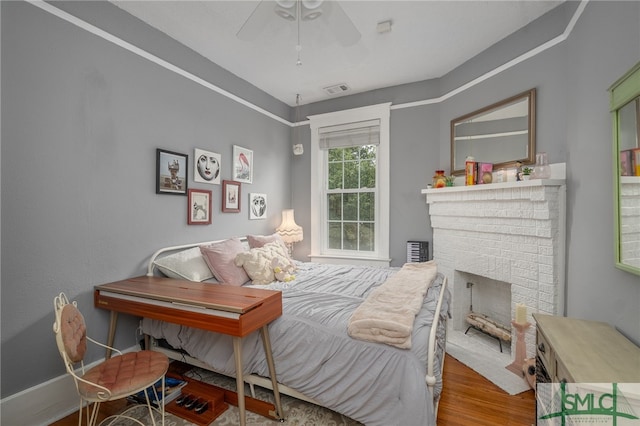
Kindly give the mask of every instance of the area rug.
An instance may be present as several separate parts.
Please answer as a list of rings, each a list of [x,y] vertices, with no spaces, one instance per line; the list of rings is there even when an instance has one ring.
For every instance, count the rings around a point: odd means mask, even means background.
[[[503,342],[503,353],[499,352],[497,340],[471,329],[467,335],[458,331],[448,331],[446,348],[446,352],[454,358],[466,365],[492,382],[510,395],[515,395],[530,389],[525,379],[506,369],[511,362],[510,348]]]
[[[295,425],[300,426],[304,425],[353,426],[358,426],[362,424],[345,416],[322,407],[281,394],[281,400],[286,420],[282,422],[272,420],[255,413],[246,410],[246,425],[257,426]],[[185,376],[224,388],[235,390],[235,380],[203,369],[195,368],[185,374]],[[235,406],[229,405],[229,408],[209,425],[214,426],[234,426],[239,425],[239,409]],[[170,426],[193,426],[193,423],[166,412],[165,425]],[[142,406],[133,411],[132,417],[136,418],[149,425],[151,424],[146,406]],[[271,391],[256,386],[256,398],[265,401],[273,403],[273,395]],[[133,422],[122,421],[111,426],[130,426]],[[250,395],[248,385],[245,394]]]

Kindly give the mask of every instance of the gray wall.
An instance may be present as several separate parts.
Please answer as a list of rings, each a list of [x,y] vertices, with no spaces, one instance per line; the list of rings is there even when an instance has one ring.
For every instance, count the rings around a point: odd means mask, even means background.
[[[443,102],[429,106],[391,110],[392,167],[391,254],[394,265],[401,265],[405,258],[405,241],[409,239],[433,239],[425,199],[419,193],[437,169],[450,170],[450,120],[531,88],[537,88],[537,148],[549,154],[550,162],[565,162],[567,166],[567,227],[566,302],[568,316],[608,322],[640,345],[640,277],[619,270],[614,267],[611,120],[608,110],[608,87],[640,59],[640,2],[608,2],[590,1],[567,40]],[[568,2],[533,23],[483,52],[440,79],[379,90],[306,106],[306,113],[313,114],[390,101],[395,105],[420,100],[436,98],[486,73],[533,48],[562,34],[578,6],[578,2]],[[295,178],[293,202],[297,212],[309,213],[308,157],[293,169]],[[298,246],[298,256],[309,254],[309,247]],[[299,224],[308,226],[302,214]]]
[[[108,313],[92,308],[92,285],[143,273],[144,262],[153,250],[164,245],[249,232],[271,232],[279,221],[279,209],[293,205],[298,223],[309,230],[309,128],[302,128],[300,138],[307,152],[301,157],[290,156],[289,128],[234,103],[27,4],[2,1],[2,228],[2,372],[1,384],[3,397],[63,373],[52,336],[52,297],[61,290],[78,299],[99,339],[105,337]],[[432,239],[424,197],[420,193],[437,168],[449,169],[449,122],[453,118],[532,87],[538,88],[538,148],[549,153],[551,161],[568,163],[568,201],[567,306],[569,315],[609,322],[640,343],[640,279],[613,267],[612,149],[607,87],[640,59],[640,2],[590,2],[569,40],[440,104],[393,110],[391,114],[391,255],[396,266],[404,261],[406,239]],[[271,213],[266,221],[247,221],[246,209],[240,214],[219,214],[220,187],[214,186],[214,215],[212,226],[186,226],[186,198],[154,194],[155,147],[161,147],[191,154],[196,146],[223,154],[223,178],[229,178],[231,147],[234,143],[253,149],[256,155],[256,184],[243,186],[244,202],[248,191],[268,193]],[[577,4],[571,2],[484,52],[442,78],[364,93],[306,106],[303,113],[314,114],[391,101],[395,105],[438,97],[562,32]],[[130,41],[284,117],[290,109],[108,4],[68,3],[62,7]],[[120,328],[115,344],[123,348],[135,343],[133,319]],[[295,246],[296,258],[304,259],[310,248],[308,238]],[[191,187],[212,188],[189,181]]]
[[[280,210],[290,206],[290,131],[289,127],[183,78],[25,2],[2,2],[2,212],[1,389],[4,397],[65,373],[52,336],[53,296],[62,291],[80,303],[94,339],[106,340],[108,312],[93,308],[92,286],[145,273],[145,260],[161,246],[254,233],[272,233],[280,220]],[[107,3],[81,2],[60,5],[130,42],[213,82],[220,84],[281,116],[288,116],[290,108],[236,78]],[[221,213],[221,185],[198,184],[193,181],[193,149],[201,148],[222,154],[222,179],[231,179],[232,146],[236,144],[254,150],[254,184],[242,186],[242,213]],[[187,196],[155,194],[156,147],[189,154],[189,187],[213,190],[213,224],[205,226],[187,226]],[[249,191],[268,194],[268,219],[248,220],[247,200]],[[136,344],[135,320],[122,315],[115,346],[125,348]],[[103,351],[92,351],[91,360],[104,355]]]
[[[569,183],[567,195],[569,212],[568,231],[569,250],[567,259],[568,291],[568,315],[610,322],[640,345],[640,277],[614,268],[612,260],[614,256],[613,233],[612,172],[611,121],[609,110],[607,88],[640,60],[640,1],[619,3],[599,2],[589,4],[567,45],[566,67],[567,99],[566,133],[568,174]]]

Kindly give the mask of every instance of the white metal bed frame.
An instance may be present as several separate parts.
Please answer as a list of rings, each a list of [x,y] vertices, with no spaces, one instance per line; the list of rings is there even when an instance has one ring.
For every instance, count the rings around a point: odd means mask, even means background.
[[[435,373],[436,348],[437,344],[436,338],[443,300],[447,290],[447,277],[444,275],[429,336],[427,359],[427,373],[425,379],[434,407],[434,418],[437,418],[439,399],[435,400],[435,387],[437,380]],[[150,349],[163,353],[171,359],[181,361],[200,368],[224,375],[226,374],[217,371],[207,364],[182,352],[159,346],[156,339],[150,338]],[[199,246],[223,242],[224,239],[165,247],[158,250],[149,259],[147,270],[147,276],[153,276],[156,268],[155,260],[171,252],[175,252]],[[259,386],[273,391],[271,379],[253,374],[244,375],[244,380],[250,387],[251,394],[255,399],[255,385]],[[278,386],[280,393],[321,406],[322,404],[294,389],[279,383]],[[440,371],[442,375],[445,358],[445,346],[440,362]],[[445,334],[447,329],[447,315],[443,317],[445,322],[444,326]],[[240,237],[241,242],[246,243],[246,237]]]

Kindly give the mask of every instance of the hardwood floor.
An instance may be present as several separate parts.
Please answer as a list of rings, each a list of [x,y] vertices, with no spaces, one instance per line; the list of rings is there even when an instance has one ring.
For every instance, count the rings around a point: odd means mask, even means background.
[[[535,398],[533,390],[528,391],[514,396],[509,395],[479,374],[447,354],[444,371],[444,387],[439,406],[438,417],[438,426],[529,426],[535,424]],[[103,404],[101,408],[101,415],[104,417],[121,411],[126,404],[123,400]],[[78,424],[78,417],[76,413],[51,424],[51,426],[74,426]]]
[[[535,395],[533,389],[514,396],[508,394],[488,380],[452,357],[448,355],[446,357],[443,378],[444,385],[438,412],[438,426],[526,426],[535,425]]]

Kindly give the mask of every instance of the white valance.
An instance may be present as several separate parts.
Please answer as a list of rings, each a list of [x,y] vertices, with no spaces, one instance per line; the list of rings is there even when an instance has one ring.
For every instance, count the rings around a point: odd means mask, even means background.
[[[380,141],[380,119],[324,127],[318,128],[319,136],[319,148],[325,150],[336,148],[342,148],[369,145],[379,145]]]

